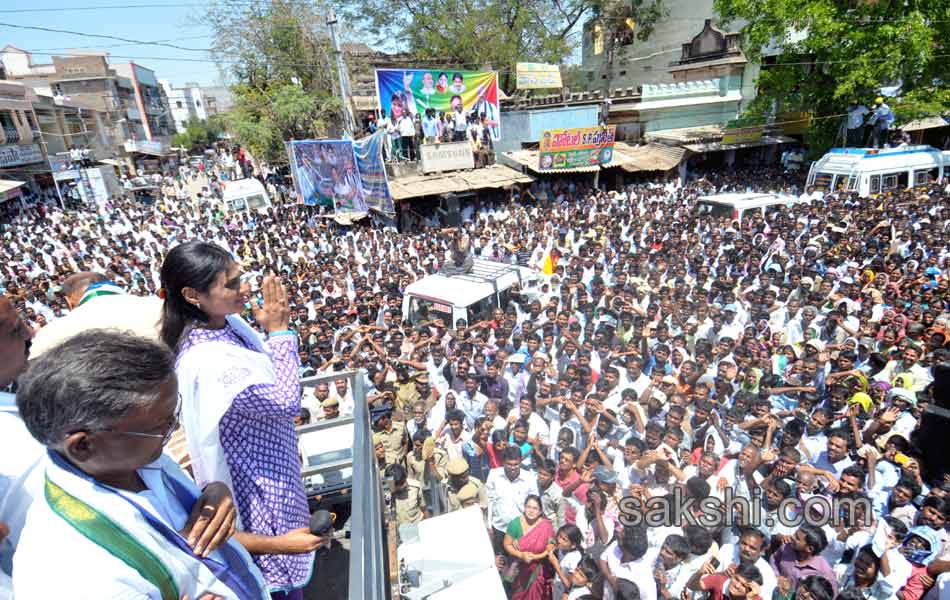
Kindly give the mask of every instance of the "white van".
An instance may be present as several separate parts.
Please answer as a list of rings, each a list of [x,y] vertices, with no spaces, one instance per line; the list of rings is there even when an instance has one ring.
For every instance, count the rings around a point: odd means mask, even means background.
[[[769,193],[725,193],[700,197],[697,201],[697,209],[701,215],[706,215],[718,218],[726,215],[733,221],[737,221],[741,224],[743,217],[752,211],[764,216],[772,209],[792,206],[800,201],[798,197]]]
[[[264,209],[271,206],[270,198],[263,184],[257,179],[250,178],[238,180],[223,182],[223,198],[225,207],[228,212],[245,211],[256,209]]]
[[[541,273],[528,268],[476,258],[471,271],[467,273],[447,275],[437,273],[423,278],[408,285],[403,296],[402,318],[415,325],[428,320],[442,319],[446,327],[453,328],[459,319],[464,319],[468,325],[491,318],[495,308],[506,306],[510,297],[512,285],[518,283],[523,294],[530,296],[538,290]]]
[[[928,185],[932,182],[950,174],[946,172],[950,167],[950,152],[936,149],[930,146],[922,145],[886,149],[835,148],[811,165],[808,177],[807,184],[822,192],[840,191],[855,192],[864,197],[884,192]]]

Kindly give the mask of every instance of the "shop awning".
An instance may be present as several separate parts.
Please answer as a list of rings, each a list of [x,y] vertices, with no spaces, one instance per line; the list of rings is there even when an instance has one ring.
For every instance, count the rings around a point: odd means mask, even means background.
[[[112,166],[116,167],[120,167],[124,165],[123,161],[115,159],[100,159],[98,162]]]
[[[0,179],[0,203],[16,197],[19,195],[19,188],[25,184],[25,182],[20,181]]]
[[[685,144],[716,141],[722,139],[723,133],[723,127],[719,125],[709,125],[703,126],[680,128],[652,131],[644,134],[644,139],[648,141],[662,141],[669,144]]]
[[[706,152],[714,152],[732,150],[744,148],[757,147],[787,143],[797,143],[796,139],[790,137],[778,135],[774,136],[767,136],[763,135],[759,140],[741,143],[731,144],[724,144],[720,141],[716,141],[692,144],[684,144],[683,147],[697,153]]]
[[[913,120],[904,125],[900,126],[899,129],[906,132],[917,131],[942,127],[950,125],[950,116],[933,116]]]
[[[4,194],[8,191],[15,189],[21,186],[25,185],[25,182],[12,180],[8,180],[0,179],[0,194]]]
[[[633,146],[619,141],[614,147],[614,153],[611,163],[605,167],[618,167],[628,172],[653,171],[667,171],[678,166],[686,153],[686,149],[681,147],[654,143],[650,143],[639,146]]]
[[[629,172],[650,171],[665,171],[678,166],[686,152],[685,148],[652,143],[641,146],[635,146],[622,142],[616,142],[612,159],[610,163],[602,166],[593,166],[568,169],[560,169],[549,171],[538,171],[538,158],[539,152],[535,150],[521,150],[503,153],[505,158],[528,168],[531,172],[541,174],[582,173],[595,172],[601,169],[621,168]]]
[[[390,178],[389,183],[390,194],[395,201],[426,196],[473,191],[481,189],[494,189],[507,187],[519,183],[530,183],[535,180],[531,177],[504,165],[495,165],[490,167],[442,175],[437,174],[425,175],[417,175],[399,178]]]

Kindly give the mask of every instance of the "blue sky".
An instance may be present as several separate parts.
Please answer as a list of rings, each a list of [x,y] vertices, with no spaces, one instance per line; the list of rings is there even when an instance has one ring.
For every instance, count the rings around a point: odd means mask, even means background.
[[[134,62],[155,70],[157,77],[170,80],[176,87],[192,80],[202,84],[215,84],[221,79],[218,69],[205,52],[183,50],[166,47],[87,37],[63,33],[14,28],[7,25],[30,26],[120,37],[138,41],[160,41],[188,48],[202,49],[210,46],[209,29],[201,23],[202,0],[133,0],[124,4],[127,8],[116,8],[123,0],[0,0],[0,47],[10,44],[34,52],[34,62],[49,63],[51,54],[66,54],[68,48],[104,50],[111,53],[113,62]]]

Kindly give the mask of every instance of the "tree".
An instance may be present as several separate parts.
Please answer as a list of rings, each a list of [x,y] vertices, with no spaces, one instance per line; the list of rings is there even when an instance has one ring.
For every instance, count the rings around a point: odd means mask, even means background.
[[[336,72],[325,23],[326,8],[313,0],[213,0],[202,20],[213,30],[212,54],[219,65],[236,83],[231,87],[236,107],[228,114],[227,122],[237,142],[249,149],[254,156],[276,166],[288,163],[284,142],[288,140],[338,136],[342,130],[341,103],[335,90]]]
[[[184,148],[191,153],[201,152],[216,142],[225,131],[225,125],[223,115],[213,115],[206,120],[192,119],[185,122],[184,130],[177,133],[172,140],[172,145]]]
[[[338,0],[341,11],[351,23],[361,23],[363,28],[379,45],[407,51],[419,59],[420,66],[434,62],[440,65],[464,66],[470,68],[489,67],[501,70],[501,87],[509,92],[513,90],[515,79],[512,74],[516,61],[562,63],[576,48],[580,40],[581,25],[589,19],[610,14],[612,21],[615,13],[641,21],[647,36],[655,20],[663,16],[662,0],[488,0]],[[623,17],[615,22],[623,24]]]
[[[931,0],[909,3],[896,0],[715,0],[714,5],[726,24],[734,20],[743,20],[744,48],[752,60],[761,59],[763,48],[779,46],[782,52],[772,64],[764,63],[758,84],[758,95],[749,112],[753,115],[768,116],[776,105],[785,110],[801,110],[813,113],[808,138],[815,152],[821,152],[835,141],[847,105],[852,99],[869,105],[881,93],[881,87],[900,86],[900,94],[890,102],[900,122],[948,109],[948,95],[944,84],[950,73],[941,45],[950,33],[950,0]]]

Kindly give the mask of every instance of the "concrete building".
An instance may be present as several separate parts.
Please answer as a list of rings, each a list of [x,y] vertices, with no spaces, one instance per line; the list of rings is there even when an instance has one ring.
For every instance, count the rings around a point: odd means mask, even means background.
[[[177,132],[185,131],[185,122],[193,119],[203,121],[208,118],[207,106],[202,89],[197,83],[186,83],[182,88],[174,88],[168,80],[158,80],[165,94]]]
[[[702,29],[706,20],[715,18],[712,0],[663,0],[668,11],[667,16],[659,20],[647,41],[636,40],[635,33],[623,17],[628,17],[635,20],[636,15],[623,13],[623,9],[607,6],[605,12],[610,13],[610,18],[594,18],[583,25],[582,64],[583,80],[588,91],[633,87],[646,83],[670,83],[676,80],[669,70],[670,63],[677,59],[685,36]]]
[[[43,142],[39,121],[33,107],[36,97],[32,89],[20,82],[3,79],[0,72],[0,220],[18,212],[24,200],[47,194],[54,198],[55,186]]]
[[[234,105],[233,97],[228,86],[203,86],[201,89],[205,105],[206,115],[212,115],[226,113],[232,109]]]
[[[119,75],[125,77],[132,83],[135,107],[144,130],[145,140],[158,143],[166,147],[175,131],[167,98],[152,69],[144,67],[133,62],[115,64],[114,69]]]
[[[677,59],[667,62],[668,81],[623,87],[615,86],[606,95],[600,90],[542,97],[519,98],[502,106],[501,123],[504,139],[495,145],[498,151],[524,159],[520,153],[535,148],[543,130],[570,127],[591,127],[603,122],[617,126],[617,141],[643,144],[636,153],[649,153],[663,159],[676,157],[668,148],[678,149],[679,157],[688,161],[722,157],[725,164],[732,164],[738,156],[773,153],[780,144],[794,142],[776,128],[760,124],[743,124],[738,120],[745,106],[754,98],[758,67],[747,60],[739,44],[739,34],[726,32],[716,28],[711,19],[706,19],[690,39],[680,40]]]

